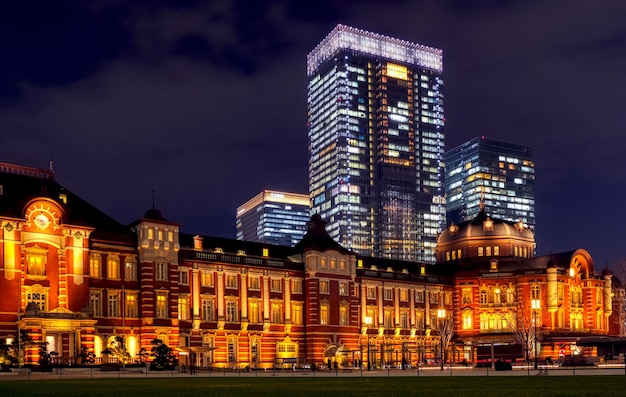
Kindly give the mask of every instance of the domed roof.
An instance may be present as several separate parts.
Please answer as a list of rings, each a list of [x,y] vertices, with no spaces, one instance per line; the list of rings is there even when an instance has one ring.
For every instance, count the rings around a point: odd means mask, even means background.
[[[143,219],[162,221],[166,221],[166,220],[161,212],[155,208],[150,208],[144,215]]]
[[[482,209],[473,220],[463,222],[456,225],[453,223],[441,233],[438,239],[438,245],[443,245],[457,242],[462,240],[469,239],[476,240],[498,238],[512,238],[529,242],[534,242],[534,234],[526,227],[522,221],[514,222],[490,218]]]

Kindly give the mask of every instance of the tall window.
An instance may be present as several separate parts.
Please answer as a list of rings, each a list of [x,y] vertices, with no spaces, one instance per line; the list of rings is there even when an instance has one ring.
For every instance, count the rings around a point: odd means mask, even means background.
[[[167,303],[167,293],[163,291],[158,291],[156,296],[157,300],[156,305],[156,317],[159,318],[167,318],[168,316]]]
[[[424,295],[425,295],[424,291],[416,291],[415,294],[415,302],[419,303],[423,303],[424,301]]]
[[[283,307],[281,303],[272,303],[271,306],[271,322],[276,324],[280,324],[283,323]]]
[[[383,319],[384,323],[384,327],[389,329],[394,327],[393,320],[393,315],[392,310],[388,309],[385,309],[384,312],[384,317]]]
[[[164,281],[168,280],[167,262],[163,261],[157,261],[155,264],[155,279],[160,281]]]
[[[237,281],[237,276],[235,275],[226,275],[226,288],[235,289],[236,289],[238,284]]]
[[[367,289],[367,299],[376,299],[376,287],[370,286],[368,286]]]
[[[471,330],[472,328],[472,314],[470,310],[463,312],[462,319],[462,329],[465,330]]]
[[[348,283],[346,282],[339,282],[339,294],[342,295],[348,295]]]
[[[486,304],[487,302],[487,290],[483,288],[480,291],[479,299],[479,303],[482,304]]]
[[[386,288],[382,291],[384,291],[383,297],[384,295],[384,300],[392,300],[393,298],[393,292],[391,288]]]
[[[213,299],[203,299],[202,302],[202,319],[205,321],[214,321],[214,308]]]
[[[90,257],[90,269],[89,271],[90,277],[96,278],[100,278],[101,276],[101,255],[98,253],[92,253]]]
[[[282,292],[282,280],[280,279],[271,278],[271,291],[274,292]]]
[[[405,302],[409,300],[408,295],[409,297],[408,290],[406,289],[401,289],[400,292],[400,300],[403,302]]]
[[[125,280],[130,281],[136,281],[137,279],[137,266],[136,262],[132,259],[127,258],[125,262],[124,275]]]
[[[252,290],[256,290],[256,291],[260,290],[260,280],[258,276],[250,276],[248,280],[249,289]]]
[[[119,291],[108,291],[108,307],[107,305],[108,311],[108,317],[120,317],[120,311],[119,309],[120,301],[119,297],[120,293]]]
[[[231,363],[236,363],[237,361],[237,350],[236,341],[235,337],[229,337],[228,340],[227,350],[228,356],[228,362]]]
[[[325,280],[320,280],[319,288],[319,292],[325,294],[329,294],[330,292],[329,281]]]
[[[226,303],[226,321],[233,322],[239,321],[238,320],[238,316],[237,303],[236,301],[229,301],[227,302]]]
[[[531,299],[540,299],[540,287],[537,283],[531,285]]]
[[[119,258],[116,256],[112,255],[108,255],[107,262],[107,277],[108,279],[112,279],[119,280],[120,278],[120,265]]]
[[[471,304],[472,302],[472,287],[463,287],[462,290],[462,303],[465,304]]]
[[[296,304],[292,302],[292,313],[291,318],[292,324],[297,325],[302,325],[303,321],[302,320],[302,305],[300,304]]]
[[[248,318],[250,323],[259,323],[260,321],[260,317],[259,302],[257,301],[249,301],[248,306],[249,307],[248,312]]]
[[[293,295],[294,294],[302,294],[302,280],[298,280],[292,279],[291,286]]]
[[[101,290],[90,289],[90,306],[93,312],[94,317],[101,317],[102,315],[102,294]]]
[[[401,312],[400,313],[400,327],[404,329],[405,329],[409,328],[409,324],[408,313],[409,312],[403,311]]]
[[[189,301],[187,296],[182,296],[182,295],[178,297],[178,316],[179,320],[188,320],[189,318]]]
[[[28,270],[27,268],[28,275],[37,276],[45,276],[46,259],[46,255],[42,254],[27,254]]]
[[[259,363],[260,361],[260,342],[258,338],[252,338],[250,342],[250,347],[251,351],[250,352],[251,362],[254,363]]]
[[[320,304],[320,324],[323,325],[328,325],[329,323],[329,304],[327,303],[324,303]]]
[[[127,292],[129,291],[125,292],[125,315],[126,317],[137,318],[138,316],[138,309],[137,294],[133,292]]]
[[[416,328],[420,330],[423,330],[425,326],[424,321],[424,316],[423,312],[417,312],[415,317],[416,319]]]
[[[345,326],[349,325],[349,309],[348,305],[344,304],[342,304],[339,308],[339,325]]]
[[[189,283],[188,278],[188,270],[186,269],[179,272],[179,284],[186,285],[190,284]]]
[[[207,287],[212,287],[213,285],[213,274],[208,272],[203,271],[202,273],[201,271],[201,285]]]

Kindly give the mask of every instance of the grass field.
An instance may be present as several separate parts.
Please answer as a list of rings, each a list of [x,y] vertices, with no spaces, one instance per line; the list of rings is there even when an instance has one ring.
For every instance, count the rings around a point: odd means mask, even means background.
[[[18,397],[23,396],[70,397],[74,396],[109,397],[179,397],[219,397],[223,396],[252,397],[273,396],[277,397],[312,396],[378,396],[393,397],[416,396],[452,396],[475,397],[496,396],[510,397],[519,396],[548,397],[570,396],[601,397],[626,396],[625,376],[591,376],[567,377],[552,376],[548,377],[436,377],[346,378],[180,378],[136,379],[45,380],[0,380],[0,390],[4,396]]]

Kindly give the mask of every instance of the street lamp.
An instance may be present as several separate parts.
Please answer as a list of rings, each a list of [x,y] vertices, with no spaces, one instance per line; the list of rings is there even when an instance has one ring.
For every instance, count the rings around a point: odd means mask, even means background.
[[[367,341],[367,359],[368,371],[372,370],[371,369],[371,364],[370,343],[370,339],[369,334],[368,332],[373,320],[371,316],[366,316],[365,319],[365,323],[367,327],[366,333]]]
[[[441,367],[440,368],[442,372],[444,369],[444,361],[445,357],[443,349],[444,349],[444,342],[443,344],[444,334],[443,323],[446,316],[446,310],[444,309],[438,309],[437,314],[439,321],[440,344],[441,363]]]
[[[540,308],[540,300],[538,299],[532,299],[531,304],[531,305],[533,312],[533,316],[534,338],[534,369],[538,369],[538,351],[537,346],[538,348],[537,341],[537,312]]]

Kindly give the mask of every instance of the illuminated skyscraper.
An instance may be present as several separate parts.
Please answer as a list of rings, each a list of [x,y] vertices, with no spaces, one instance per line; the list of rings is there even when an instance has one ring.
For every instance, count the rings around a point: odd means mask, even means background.
[[[309,190],[312,201],[312,213],[319,213],[326,222],[329,235],[343,246],[364,255],[433,263],[436,239],[445,219],[445,207],[443,189],[444,121],[442,66],[442,50],[345,26],[339,24],[307,57],[308,89]]]
[[[237,208],[236,220],[237,240],[267,243],[288,246],[293,246],[303,238],[307,229],[306,225],[310,218],[310,203],[309,196],[305,194],[289,193],[269,190],[265,190]]]
[[[534,231],[535,225],[534,172],[534,156],[532,147],[488,139],[482,135],[446,152],[446,173],[447,223],[458,223],[475,218],[480,210],[479,205],[482,194],[485,207],[485,212],[491,216],[499,219],[516,222],[521,220],[530,229]]]

